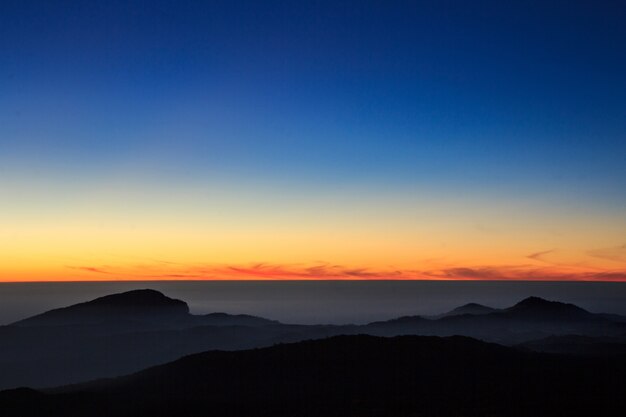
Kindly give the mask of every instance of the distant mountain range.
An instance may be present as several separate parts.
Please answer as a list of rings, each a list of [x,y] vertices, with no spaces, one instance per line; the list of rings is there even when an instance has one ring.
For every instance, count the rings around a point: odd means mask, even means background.
[[[443,336],[463,335],[520,349],[594,356],[626,354],[626,319],[620,316],[591,313],[574,305],[530,297],[508,308],[496,309],[476,304],[468,304],[437,317],[408,316],[361,325],[308,325],[286,324],[254,316],[220,313],[193,315],[184,301],[172,299],[154,290],[137,290],[103,297],[87,302],[49,311],[0,328],[0,389],[23,386],[46,387],[126,374],[180,358],[185,355],[212,350],[241,350],[333,336],[365,334],[379,336],[418,335]],[[570,336],[584,336],[586,341],[583,347],[580,340]]]
[[[626,358],[579,358],[528,352],[458,336],[446,338],[417,336],[387,338],[359,335],[336,337],[234,352],[214,351],[193,355],[131,375],[42,391],[25,388],[0,392],[0,411],[3,417],[73,417],[84,416],[149,417],[172,416],[260,417],[305,416],[345,417],[422,416],[471,416],[518,417],[522,416],[619,417],[626,415]]]
[[[435,316],[431,318],[439,318],[449,316],[468,314],[478,315],[491,313],[497,311],[497,309],[479,304],[475,303],[469,303],[462,306],[456,308],[446,313]]]
[[[165,327],[179,328],[202,325],[247,325],[252,326],[274,324],[279,322],[247,315],[233,315],[222,313],[215,313],[204,315],[190,315],[188,305],[183,301],[170,298],[155,290],[145,289],[104,296],[91,301],[77,304],[68,307],[56,309],[13,323],[14,326],[55,326],[88,325],[92,326],[107,325],[127,326],[140,328]]]
[[[572,304],[546,300],[538,297],[529,297],[508,308],[503,309],[499,309],[475,303],[469,303],[459,307],[455,308],[449,312],[426,318],[437,319],[445,317],[469,315],[504,314],[521,316],[526,315],[527,317],[534,316],[538,318],[556,319],[559,318],[572,318],[589,317],[593,314],[579,307]]]

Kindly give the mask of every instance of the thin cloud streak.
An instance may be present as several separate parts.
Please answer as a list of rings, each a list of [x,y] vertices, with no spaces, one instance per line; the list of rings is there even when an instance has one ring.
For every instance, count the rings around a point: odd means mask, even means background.
[[[528,265],[506,266],[454,267],[426,270],[400,269],[378,269],[359,267],[348,267],[332,264],[301,265],[297,264],[254,263],[247,265],[198,265],[174,269],[151,268],[143,265],[112,267],[90,266],[68,267],[72,269],[94,274],[114,276],[118,279],[155,280],[474,280],[497,281],[501,280],[524,281],[626,281],[626,270],[621,269],[617,270],[595,271],[570,269],[553,267],[536,267]]]
[[[549,250],[541,251],[525,256],[529,259],[545,262],[548,262],[544,260],[544,256],[552,253],[555,252],[555,249],[551,249]]]
[[[603,259],[615,262],[626,263],[626,244],[616,247],[599,249],[593,250],[587,252],[588,255],[596,258]]]
[[[69,269],[73,269],[83,271],[102,274],[115,274],[113,273],[108,271],[104,268],[99,267],[79,266],[78,267],[72,266],[68,266]]]

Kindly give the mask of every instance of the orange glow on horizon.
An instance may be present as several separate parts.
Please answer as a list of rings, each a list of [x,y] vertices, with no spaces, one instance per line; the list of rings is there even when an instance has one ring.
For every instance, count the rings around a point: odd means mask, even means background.
[[[431,191],[415,196],[381,190],[369,195],[346,195],[328,192],[316,194],[292,191],[284,195],[276,190],[222,188],[209,194],[193,189],[142,186],[128,187],[116,183],[91,195],[69,190],[66,197],[60,198],[46,190],[5,188],[0,226],[0,281],[229,280],[411,280],[537,280],[626,281],[626,218],[619,211],[566,209],[557,203],[486,200],[472,197],[444,198]]]
[[[240,265],[189,265],[174,264],[167,266],[162,263],[156,263],[122,267],[102,266],[67,266],[64,271],[55,271],[48,273],[42,271],[15,272],[16,279],[8,279],[2,276],[1,282],[70,281],[115,281],[196,280],[365,280],[506,280],[529,281],[593,281],[626,282],[626,270],[599,271],[595,269],[535,266],[530,265],[510,266],[446,267],[428,270],[353,268],[327,264],[303,265],[256,264]],[[39,279],[44,274],[48,279]]]

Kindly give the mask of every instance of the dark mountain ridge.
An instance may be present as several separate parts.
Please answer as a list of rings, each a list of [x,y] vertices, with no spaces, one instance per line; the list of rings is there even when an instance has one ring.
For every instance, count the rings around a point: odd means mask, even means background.
[[[165,325],[170,324],[178,328],[202,325],[260,325],[275,324],[279,322],[248,315],[232,315],[224,313],[212,313],[204,315],[190,315],[188,304],[183,301],[170,298],[155,290],[147,289],[140,289],[117,294],[100,297],[90,301],[56,309],[13,323],[14,326],[52,326],[75,325],[92,325],[132,323],[146,323],[148,329],[153,329],[156,322]]]
[[[151,321],[170,320],[178,318],[183,318],[189,314],[188,305],[183,301],[170,298],[155,290],[144,289],[130,291],[123,293],[104,296],[90,301],[52,310],[14,323],[17,326],[48,326],[90,324],[100,324],[106,322],[129,320]]]
[[[468,314],[477,315],[486,314],[498,311],[498,309],[476,303],[467,303],[467,304],[457,307],[445,313],[427,317],[433,319],[437,319],[445,317],[452,316]]]
[[[214,351],[193,355],[128,376],[53,389],[42,392],[24,389],[0,392],[0,410],[4,417],[75,416],[203,416],[209,414],[217,417],[244,416],[423,416],[575,416],[622,416],[626,411],[626,398],[622,395],[626,388],[626,362],[586,359],[524,352],[459,336],[447,338],[416,336],[388,338],[359,335],[337,337],[242,351]]]
[[[550,301],[537,297],[529,297],[512,306],[499,312],[501,314],[505,314],[511,316],[515,316],[527,318],[537,318],[546,320],[583,319],[604,319],[601,317],[595,317],[595,315],[573,304],[559,302],[557,301]]]
[[[529,297],[506,309],[494,309],[494,311],[482,314],[446,314],[442,317],[429,318],[418,316],[408,316],[386,321],[375,322],[368,324],[365,333],[386,336],[392,336],[406,334],[416,334],[442,336],[463,335],[507,345],[517,344],[554,335],[580,334],[592,336],[620,335],[626,332],[626,322],[600,314],[594,314],[574,305],[546,300],[536,297]]]
[[[533,298],[527,299],[509,308],[482,314],[457,314],[436,319],[417,316],[410,316],[362,325],[289,325],[254,316],[219,313],[192,315],[183,301],[171,299],[153,290],[139,290],[99,298],[89,302],[51,311],[7,326],[0,326],[0,389],[20,386],[45,387],[134,372],[147,367],[174,360],[184,355],[211,350],[237,350],[339,335],[369,334],[379,336],[418,335],[443,336],[463,335],[506,345],[516,345],[553,336],[580,335],[591,337],[615,337],[626,334],[626,323],[606,315],[593,314],[572,305]],[[542,350],[540,343],[523,348]]]
[[[540,339],[528,341],[518,345],[516,347],[532,351],[539,352],[553,353],[586,356],[607,357],[616,356],[626,357],[626,333],[620,336],[599,336],[595,337],[580,335],[555,335]]]
[[[487,314],[496,311],[496,309],[476,303],[469,303],[462,306],[456,308],[446,314]]]

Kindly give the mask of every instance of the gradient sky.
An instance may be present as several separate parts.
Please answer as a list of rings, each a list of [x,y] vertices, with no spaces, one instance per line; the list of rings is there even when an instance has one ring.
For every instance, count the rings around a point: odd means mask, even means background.
[[[437,279],[626,280],[626,7],[623,2],[479,1],[16,1],[0,2],[0,280],[233,279]]]

